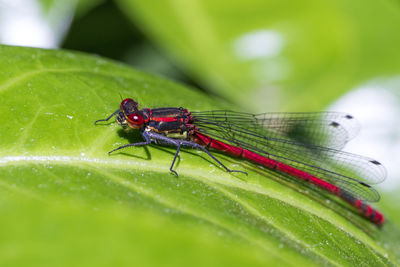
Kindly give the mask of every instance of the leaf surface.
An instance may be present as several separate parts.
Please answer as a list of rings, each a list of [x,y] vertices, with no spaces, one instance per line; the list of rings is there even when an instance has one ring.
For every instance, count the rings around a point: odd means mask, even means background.
[[[120,97],[133,97],[144,107],[183,106],[191,110],[205,110],[229,107],[195,90],[159,77],[136,71],[124,65],[98,57],[73,52],[4,46],[0,46],[0,113],[0,212],[3,218],[0,223],[0,265],[67,265],[88,265],[135,264],[141,266],[166,265],[245,265],[262,266],[278,263],[287,266],[310,265],[360,265],[376,266],[395,265],[399,259],[398,228],[389,222],[380,230],[355,214],[343,203],[329,200],[329,196],[296,183],[286,181],[275,174],[239,160],[216,153],[217,157],[230,168],[245,170],[249,175],[227,173],[202,153],[188,149],[182,152],[175,168],[180,177],[172,176],[168,169],[174,154],[174,149],[152,145],[144,148],[133,148],[108,156],[106,152],[123,144],[140,141],[140,136],[123,132],[116,123],[93,126],[94,121],[108,116],[119,107]]]

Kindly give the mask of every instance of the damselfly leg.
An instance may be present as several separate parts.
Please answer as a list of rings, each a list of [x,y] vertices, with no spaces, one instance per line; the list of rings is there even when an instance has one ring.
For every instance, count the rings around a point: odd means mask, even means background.
[[[200,145],[194,142],[182,140],[179,140],[167,137],[166,136],[151,132],[147,133],[152,139],[160,141],[164,143],[177,146],[177,150],[170,168],[171,172],[172,172],[178,176],[177,172],[173,170],[173,166],[179,154],[180,149],[182,145],[202,150],[204,152],[208,155],[221,166],[228,172],[237,172],[247,174],[246,172],[238,170],[232,170],[227,167],[211,154],[207,149]]]
[[[95,126],[98,122],[107,121],[113,117],[113,116],[117,115],[120,111],[120,109],[118,109],[108,117],[105,119],[96,120],[94,123]]]
[[[124,145],[112,150],[107,153],[110,154],[111,154],[111,153],[124,148],[135,146],[140,146],[147,145],[151,144],[151,142],[150,138],[146,132],[143,132],[142,134],[143,138],[144,136],[145,142],[140,142]]]

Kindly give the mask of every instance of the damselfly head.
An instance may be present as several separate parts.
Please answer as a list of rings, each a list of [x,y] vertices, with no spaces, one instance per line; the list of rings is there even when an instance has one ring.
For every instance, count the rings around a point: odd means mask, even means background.
[[[121,103],[120,107],[121,111],[117,118],[117,122],[121,125],[124,126],[128,126],[135,129],[140,129],[143,125],[145,122],[138,109],[138,103],[134,101],[134,100],[130,98],[125,98]]]

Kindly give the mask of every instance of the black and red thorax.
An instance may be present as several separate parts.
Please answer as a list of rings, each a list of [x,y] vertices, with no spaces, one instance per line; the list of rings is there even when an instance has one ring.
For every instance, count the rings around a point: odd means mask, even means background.
[[[175,138],[179,138],[188,139],[195,129],[195,127],[191,124],[193,119],[187,109],[181,108],[159,108],[149,109],[147,108],[138,110],[138,104],[131,99],[125,99],[121,104],[120,108],[121,112],[118,116],[117,121],[121,124],[136,129],[140,129],[144,131],[151,131],[168,136],[172,134],[176,135]]]
[[[187,109],[181,108],[156,108],[154,109],[143,109],[140,111],[146,119],[147,124],[145,130],[148,130],[167,135],[174,133],[176,133],[187,136],[188,132],[193,130],[193,126],[190,124],[192,120],[190,113]]]

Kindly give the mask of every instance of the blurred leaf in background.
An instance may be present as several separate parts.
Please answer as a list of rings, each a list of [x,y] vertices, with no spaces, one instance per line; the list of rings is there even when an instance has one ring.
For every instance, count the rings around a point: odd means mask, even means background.
[[[317,110],[323,108],[356,85],[376,76],[400,74],[400,69],[400,28],[400,7],[398,1],[322,1],[312,0],[294,1],[262,0],[240,1],[194,1],[176,0],[164,1],[118,0],[122,10],[149,36],[166,51],[201,84],[243,107],[256,111],[275,110]]]
[[[149,41],[147,36],[142,33],[122,12],[115,2],[111,1],[105,1],[89,11],[84,16],[74,20],[62,46],[63,48],[77,50],[100,55],[130,64],[136,68],[150,72],[155,73],[195,86],[200,89],[201,87],[182,71],[173,64],[173,62],[156,48],[154,44]]]

